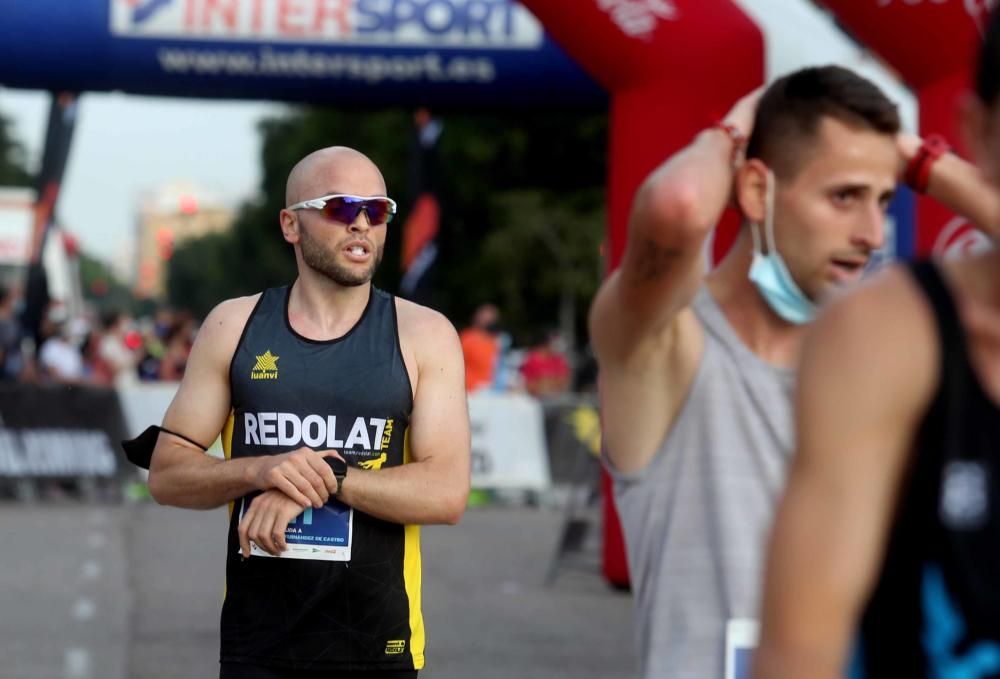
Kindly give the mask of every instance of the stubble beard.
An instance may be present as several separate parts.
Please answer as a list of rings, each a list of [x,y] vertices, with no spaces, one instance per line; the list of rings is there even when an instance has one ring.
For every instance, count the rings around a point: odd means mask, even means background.
[[[355,287],[363,285],[371,281],[383,257],[383,246],[372,244],[375,249],[374,256],[370,265],[366,270],[359,272],[351,268],[342,265],[336,261],[336,254],[339,250],[330,251],[325,248],[304,229],[300,229],[300,244],[303,260],[308,267],[339,285],[346,287]]]

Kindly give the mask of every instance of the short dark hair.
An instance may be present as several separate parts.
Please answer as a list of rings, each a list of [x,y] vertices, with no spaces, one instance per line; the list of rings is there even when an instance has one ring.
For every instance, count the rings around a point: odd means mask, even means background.
[[[982,47],[979,57],[975,83],[976,94],[981,102],[989,106],[993,105],[1000,94],[1000,11],[994,10],[990,14],[985,33]]]
[[[101,326],[105,329],[109,329],[117,323],[124,316],[123,312],[117,309],[112,309],[106,310],[101,314]]]
[[[754,129],[748,141],[747,158],[758,158],[770,166],[776,173],[786,177],[795,173],[798,169],[802,143],[810,141],[816,134],[823,118],[831,117],[850,125],[893,136],[901,129],[897,107],[875,84],[845,68],[831,65],[802,69],[778,79],[767,88],[759,102]]]

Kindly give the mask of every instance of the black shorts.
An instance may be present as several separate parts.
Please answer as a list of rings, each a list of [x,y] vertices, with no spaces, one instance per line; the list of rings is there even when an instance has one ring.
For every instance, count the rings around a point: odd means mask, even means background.
[[[220,679],[415,679],[418,675],[418,670],[376,670],[372,671],[290,670],[229,662],[222,662],[220,668]]]

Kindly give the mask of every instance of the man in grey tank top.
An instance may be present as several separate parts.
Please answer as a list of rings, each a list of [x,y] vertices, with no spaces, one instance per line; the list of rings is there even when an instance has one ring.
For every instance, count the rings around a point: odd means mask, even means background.
[[[883,245],[883,221],[900,169],[920,148],[920,138],[900,132],[896,108],[875,85],[845,69],[833,66],[799,70],[738,101],[721,123],[706,130],[649,176],[635,197],[623,263],[605,282],[591,308],[591,334],[601,370],[601,394],[608,467],[615,481],[615,497],[623,526],[635,600],[636,632],[642,677],[707,679],[723,676],[727,627],[757,617],[764,547],[794,441],[791,402],[800,343],[817,306],[833,289],[858,281],[873,252]],[[712,273],[704,277],[703,244],[732,198],[745,221],[728,255]],[[934,172],[954,172],[953,181],[932,182],[930,194],[960,214],[976,214],[983,196],[933,188],[959,185],[967,164],[935,167]]]

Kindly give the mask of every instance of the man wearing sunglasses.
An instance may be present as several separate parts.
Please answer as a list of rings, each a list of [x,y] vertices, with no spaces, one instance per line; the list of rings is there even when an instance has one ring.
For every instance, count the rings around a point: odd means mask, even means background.
[[[424,664],[424,634],[421,610],[419,524],[456,524],[464,510],[469,489],[470,439],[462,355],[455,328],[440,314],[380,291],[371,285],[397,204],[388,197],[381,173],[369,159],[353,149],[334,147],[315,152],[298,163],[288,177],[286,207],[278,216],[283,237],[294,249],[299,274],[292,285],[221,303],[206,319],[192,351],[185,377],[166,415],[150,466],[149,490],[160,504],[206,509],[229,503],[230,523],[227,545],[226,596],[222,612],[221,679],[278,679],[288,677],[413,677]],[[201,450],[221,432],[227,460],[211,458]]]

